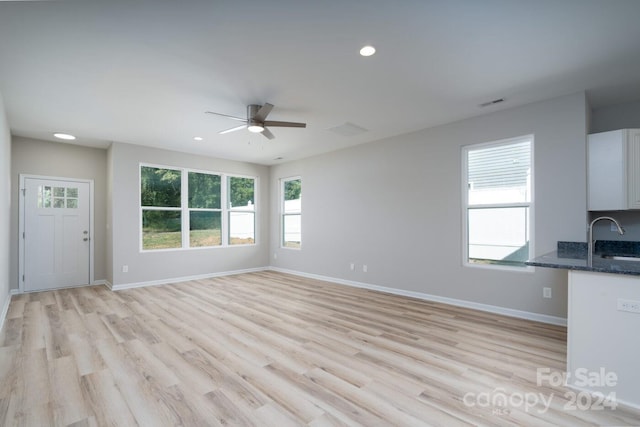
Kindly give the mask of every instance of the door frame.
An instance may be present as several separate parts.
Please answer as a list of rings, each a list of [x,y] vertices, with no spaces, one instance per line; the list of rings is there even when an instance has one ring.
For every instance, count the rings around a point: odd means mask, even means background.
[[[25,241],[24,237],[25,229],[25,216],[26,212],[25,205],[25,179],[32,179],[55,180],[63,181],[85,183],[89,184],[89,257],[89,285],[94,284],[94,202],[94,179],[84,179],[64,177],[47,176],[30,174],[19,174],[19,204],[18,255],[19,266],[18,277],[18,288],[20,293],[24,293],[24,282],[23,278],[25,273]]]

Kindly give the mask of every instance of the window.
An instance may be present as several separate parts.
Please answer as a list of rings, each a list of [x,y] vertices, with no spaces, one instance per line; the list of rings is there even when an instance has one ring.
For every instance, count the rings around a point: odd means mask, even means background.
[[[140,173],[141,179],[142,234],[142,249],[165,249],[182,247],[181,231],[182,227],[181,196],[181,170],[149,167],[143,166]]]
[[[464,245],[465,261],[470,264],[498,265],[524,267],[532,249],[531,237],[532,197],[532,160],[533,136],[527,136],[493,143],[474,145],[463,149],[464,179],[466,186],[463,192],[464,196],[464,224],[466,241]]]
[[[189,247],[197,247],[218,246],[222,244],[221,198],[221,176],[207,173],[189,172],[188,178],[189,236]]]
[[[229,198],[229,245],[255,243],[255,203],[254,198],[255,188],[253,178],[237,177],[230,177],[228,190]]]
[[[281,192],[282,194],[282,204],[281,208],[282,216],[282,247],[289,248],[301,248],[301,178],[291,178],[282,180]]]
[[[212,247],[255,243],[255,178],[230,176],[184,169],[147,166],[140,165],[140,188],[142,237],[141,248],[147,250]],[[228,195],[229,201],[224,200]]]

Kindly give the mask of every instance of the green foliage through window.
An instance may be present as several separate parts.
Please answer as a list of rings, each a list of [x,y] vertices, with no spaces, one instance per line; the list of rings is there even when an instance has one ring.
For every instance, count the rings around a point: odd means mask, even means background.
[[[180,207],[181,203],[181,171],[177,170],[148,167],[141,167],[141,202],[142,206],[166,207]]]
[[[289,180],[284,182],[284,201],[299,199],[301,196],[301,182],[300,178],[295,180]]]
[[[255,186],[253,178],[233,177],[229,177],[229,191],[230,207],[234,207],[247,206],[250,201],[253,206],[254,202],[254,191]]]
[[[208,247],[226,245],[255,243],[255,179],[189,171],[185,169],[175,169],[147,166],[140,166],[140,195],[142,222],[142,249],[147,250],[181,248],[183,243],[188,247]],[[222,185],[227,185],[227,201],[222,200]],[[228,212],[226,221],[222,221],[224,212]],[[227,231],[227,235],[223,240],[223,229]]]
[[[189,172],[188,177],[189,199],[189,208],[216,209],[220,209],[221,205],[220,201],[221,197],[220,191],[221,185],[221,179],[220,175],[207,174],[203,173]]]

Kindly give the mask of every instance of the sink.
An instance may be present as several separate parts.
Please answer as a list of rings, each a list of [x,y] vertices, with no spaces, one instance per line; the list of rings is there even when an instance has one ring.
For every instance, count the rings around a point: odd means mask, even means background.
[[[640,262],[640,257],[622,256],[621,256],[602,255],[601,258],[611,260],[631,261]]]

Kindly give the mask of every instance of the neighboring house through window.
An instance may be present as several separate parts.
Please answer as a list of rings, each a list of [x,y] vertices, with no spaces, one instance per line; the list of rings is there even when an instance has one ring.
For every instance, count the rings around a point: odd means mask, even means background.
[[[464,221],[464,260],[466,264],[511,266],[524,267],[532,252],[532,223],[533,199],[532,195],[533,169],[533,135],[489,143],[472,145],[463,149],[463,159],[464,187],[463,191]]]

